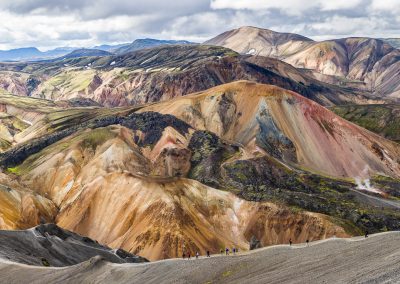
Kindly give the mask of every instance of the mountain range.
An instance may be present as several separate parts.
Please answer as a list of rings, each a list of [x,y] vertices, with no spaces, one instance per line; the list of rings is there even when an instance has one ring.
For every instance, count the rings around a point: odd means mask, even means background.
[[[100,108],[72,108],[44,100],[24,97],[4,96],[1,103],[3,112],[12,119],[26,123],[17,132],[10,131],[11,140],[0,156],[0,162],[3,168],[0,181],[4,188],[1,192],[2,228],[15,229],[28,228],[40,222],[55,222],[61,227],[89,237],[114,248],[120,248],[151,260],[180,256],[184,247],[193,251],[210,249],[215,252],[225,245],[247,249],[251,238],[257,238],[264,245],[287,242],[291,239],[300,242],[332,236],[348,236],[364,230],[374,231],[398,229],[400,225],[397,198],[399,192],[395,185],[400,176],[399,158],[400,150],[399,145],[343,120],[328,110],[296,93],[273,86],[241,81],[215,87],[203,92],[145,106],[106,109]],[[363,180],[372,177],[372,186],[365,191],[370,196],[353,189],[358,186],[353,180],[358,177]],[[287,225],[282,228],[283,219]]]
[[[351,86],[369,92],[374,96],[392,98],[398,100],[400,95],[400,84],[396,76],[400,71],[400,51],[381,40],[369,38],[346,38],[317,42],[305,37],[294,34],[278,33],[270,30],[251,27],[244,27],[226,32],[204,43],[230,48],[240,53],[267,56],[280,59],[294,66],[308,71],[309,75],[321,81],[346,86]]]
[[[76,52],[78,50],[98,50],[107,52],[111,53],[120,54],[140,49],[158,46],[162,45],[185,44],[194,44],[190,42],[183,40],[165,40],[151,39],[148,38],[144,39],[137,39],[131,43],[118,44],[114,45],[101,45],[89,48],[69,47],[60,47],[50,50],[44,52],[35,47],[20,48],[7,50],[0,50],[0,62],[25,61],[31,61],[46,60],[66,56],[70,53]]]
[[[383,38],[382,40],[386,42],[396,48],[400,48],[400,38]]]
[[[5,91],[22,96],[30,96],[54,100],[67,100],[75,98],[87,98],[95,101],[105,106],[122,106],[140,104],[168,99],[203,90],[221,84],[239,80],[251,80],[262,83],[273,84],[295,91],[324,105],[334,105],[347,103],[372,102],[379,103],[383,100],[372,97],[367,93],[358,90],[318,81],[301,70],[294,68],[290,65],[272,58],[241,55],[229,49],[205,45],[182,45],[178,46],[164,46],[139,50],[121,55],[116,55],[99,57],[63,58],[50,62],[0,64],[0,85]]]
[[[38,49],[39,48],[33,47],[29,47],[27,48],[20,48],[8,50],[0,50],[0,61],[26,61],[41,60],[55,57],[60,56],[67,54],[76,49],[77,48],[62,47],[43,52]]]
[[[0,230],[23,230],[35,227],[57,250],[62,251],[86,241],[92,244],[68,264],[88,259],[96,248],[117,263],[125,262],[120,255],[136,259],[140,256],[151,261],[182,256],[184,252],[208,251],[218,254],[221,249],[235,247],[241,251],[275,244],[298,243],[334,237],[345,237],[400,229],[400,160],[398,100],[400,86],[396,76],[400,67],[398,50],[381,40],[365,38],[351,38],[317,42],[303,36],[250,27],[243,27],[220,35],[202,44],[145,40],[122,46],[78,50],[49,60],[30,62],[0,62]],[[51,250],[39,245],[41,238],[29,231],[14,236],[23,242],[32,237],[21,254],[8,249],[7,254],[22,259],[25,254],[29,256],[24,263],[40,264],[39,254],[46,254],[48,261],[64,265],[58,256],[50,260]],[[118,249],[124,250],[118,257],[111,253]]]

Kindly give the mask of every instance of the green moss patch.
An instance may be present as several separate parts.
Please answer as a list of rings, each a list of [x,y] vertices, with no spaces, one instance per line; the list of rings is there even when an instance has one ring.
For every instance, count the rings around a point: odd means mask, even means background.
[[[371,131],[381,135],[386,138],[390,139],[394,141],[400,142],[400,105],[391,105],[360,105],[338,106],[330,109],[340,116],[354,123]]]

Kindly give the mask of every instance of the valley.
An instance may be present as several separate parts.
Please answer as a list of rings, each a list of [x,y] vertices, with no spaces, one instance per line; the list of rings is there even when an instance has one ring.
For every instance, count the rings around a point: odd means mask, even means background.
[[[196,283],[242,283],[250,280],[261,284],[265,276],[273,283],[333,282],[336,274],[338,282],[397,281],[398,241],[400,226],[400,121],[399,94],[400,51],[389,44],[393,41],[362,37],[353,37],[317,41],[301,35],[245,26],[221,34],[200,44],[185,40],[138,39],[129,44],[98,45],[31,61],[21,59],[0,61],[0,269],[3,279],[17,282],[31,274],[32,283],[47,282],[159,282]],[[179,261],[183,254],[208,251],[214,255],[210,259]],[[231,257],[215,256],[227,248],[237,248],[242,253]]]

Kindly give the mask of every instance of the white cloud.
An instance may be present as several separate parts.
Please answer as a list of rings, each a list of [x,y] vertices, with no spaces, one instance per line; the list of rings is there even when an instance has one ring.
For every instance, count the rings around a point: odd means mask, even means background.
[[[116,33],[120,35],[120,38],[115,38],[114,41],[121,42],[131,41],[136,36],[135,31],[144,22],[150,20],[151,16],[144,15],[142,16],[116,16],[108,18],[83,21],[75,14],[69,14],[62,16],[49,16],[32,14],[24,15],[18,15],[7,12],[0,12],[0,17],[2,20],[0,26],[0,32],[2,36],[11,39],[7,43],[3,42],[0,46],[4,49],[14,47],[14,43],[19,43],[20,46],[30,46],[35,45],[40,47],[49,48],[59,46],[90,46],[100,43],[101,39],[98,38],[98,34],[112,34]]]
[[[325,0],[315,0],[311,1],[299,0],[211,0],[211,7],[214,9],[248,9],[252,10],[269,9],[278,9],[283,11],[288,14],[299,15],[303,12],[311,9],[316,8],[320,9],[323,11],[330,11],[334,10],[347,9],[355,7],[360,4],[363,0],[337,0],[333,1]]]
[[[171,39],[186,39],[194,41],[203,41],[224,31],[246,25],[252,25],[284,32],[293,32],[317,39],[351,36],[399,37],[400,33],[400,0],[228,0],[175,0],[171,2],[163,0],[113,0],[112,4],[107,0],[0,0],[0,49],[28,46],[47,48],[59,46],[91,46],[104,43],[130,42],[137,38],[149,37]]]
[[[330,1],[327,0],[323,1],[319,1],[323,11],[330,11],[348,9],[354,8],[356,7],[362,3],[362,0],[338,0]]]
[[[370,5],[370,10],[372,13],[375,12],[379,12],[383,11],[393,13],[399,13],[400,11],[400,1],[398,0],[372,0],[371,7]]]
[[[326,19],[324,22],[309,24],[307,28],[312,29],[315,34],[327,36],[336,37],[340,35],[365,36],[366,34],[370,34],[377,30],[381,26],[385,25],[385,22],[381,22],[381,19],[369,18],[351,18],[339,16],[334,16]]]

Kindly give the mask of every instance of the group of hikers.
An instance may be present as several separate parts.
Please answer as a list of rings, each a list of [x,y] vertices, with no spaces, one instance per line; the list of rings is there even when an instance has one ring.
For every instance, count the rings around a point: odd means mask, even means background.
[[[189,250],[186,255],[185,251],[184,253],[183,251],[182,257],[183,259],[188,258],[186,259],[191,259],[191,253]],[[196,259],[198,259],[200,255],[199,251],[197,251],[195,255]],[[206,256],[209,257],[210,257],[210,251],[207,250],[206,252]]]
[[[224,255],[224,250],[226,256],[230,255],[231,252],[229,248],[226,248],[225,250],[221,248],[220,253],[222,255]],[[183,252],[182,257],[183,259],[188,258],[186,259],[191,259],[191,253],[189,250],[187,253]],[[235,254],[239,252],[239,249],[234,247],[232,250],[233,255],[237,255]],[[198,259],[200,255],[199,251],[197,251],[195,255],[196,259]],[[210,252],[208,249],[206,252],[206,256],[209,257],[210,257]],[[293,243],[291,237],[289,240],[289,244],[291,247]],[[365,234],[365,238],[369,237],[368,236],[368,231],[366,231]],[[307,246],[309,246],[309,239],[307,239],[306,242]]]
[[[183,252],[182,254],[182,258],[185,259],[191,259],[191,253],[189,250],[187,253]],[[226,250],[222,249],[220,251],[221,255],[223,255],[225,250],[225,255],[230,255],[231,252],[229,248],[224,249]],[[239,252],[239,249],[235,247],[236,248],[232,248],[232,251],[233,255],[237,255],[235,254]],[[195,254],[195,258],[198,259],[200,257],[200,253],[198,250]],[[209,257],[211,257],[210,251],[208,249],[206,252],[206,256]]]
[[[235,254],[238,253],[239,251],[239,249],[234,247],[233,249],[232,247],[232,251],[233,255],[237,255]],[[229,255],[230,253],[230,252],[229,248],[226,248],[225,251],[225,255]],[[220,251],[221,255],[223,255],[224,251],[222,248]]]

